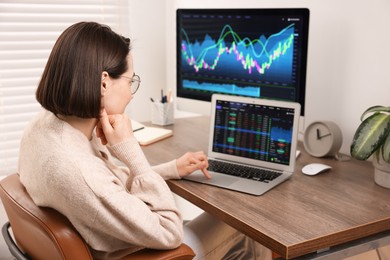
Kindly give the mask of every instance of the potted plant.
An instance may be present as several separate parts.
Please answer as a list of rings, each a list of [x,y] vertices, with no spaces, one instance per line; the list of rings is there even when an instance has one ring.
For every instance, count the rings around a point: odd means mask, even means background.
[[[373,162],[375,170],[375,182],[379,185],[390,189],[390,107],[378,106],[374,106],[367,109],[361,116],[361,123],[355,132],[351,147],[351,156],[359,160],[367,160],[372,155],[374,155]]]

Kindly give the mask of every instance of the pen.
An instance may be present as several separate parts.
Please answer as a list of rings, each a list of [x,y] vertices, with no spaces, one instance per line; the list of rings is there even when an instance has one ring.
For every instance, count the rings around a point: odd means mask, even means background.
[[[171,102],[172,95],[172,91],[170,88],[168,91],[167,97],[167,101],[165,102],[169,102],[167,103]]]
[[[139,128],[132,131],[134,132],[144,129],[146,127],[141,127]]]

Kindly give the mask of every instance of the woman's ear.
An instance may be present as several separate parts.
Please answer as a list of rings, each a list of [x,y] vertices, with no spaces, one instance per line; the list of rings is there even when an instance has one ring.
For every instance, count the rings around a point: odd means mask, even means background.
[[[102,72],[101,85],[101,96],[104,96],[106,94],[107,88],[107,84],[109,80],[109,74],[105,71]]]

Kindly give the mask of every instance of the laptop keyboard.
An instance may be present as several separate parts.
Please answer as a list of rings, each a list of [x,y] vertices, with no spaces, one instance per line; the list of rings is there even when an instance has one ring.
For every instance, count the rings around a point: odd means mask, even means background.
[[[282,174],[282,173],[253,167],[235,164],[209,159],[209,165],[208,170],[211,171],[218,172],[234,176],[250,179],[267,183],[273,180]]]

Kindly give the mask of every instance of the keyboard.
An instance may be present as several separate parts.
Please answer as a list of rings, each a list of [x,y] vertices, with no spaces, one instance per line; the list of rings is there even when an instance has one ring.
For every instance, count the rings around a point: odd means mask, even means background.
[[[282,173],[248,166],[236,164],[220,161],[209,159],[209,165],[208,170],[211,171],[222,173],[234,176],[250,179],[267,183],[273,180],[282,174]]]

